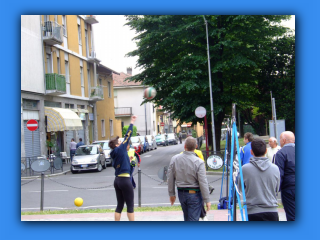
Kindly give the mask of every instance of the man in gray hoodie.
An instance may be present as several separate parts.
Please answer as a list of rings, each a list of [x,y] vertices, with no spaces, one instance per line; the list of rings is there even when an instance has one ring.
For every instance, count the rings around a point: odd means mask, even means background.
[[[267,153],[265,142],[261,139],[257,138],[252,141],[251,146],[251,153],[253,156],[248,164],[242,166],[243,178],[244,183],[247,206],[248,216],[248,221],[279,221],[278,211],[277,206],[278,208],[277,194],[280,184],[280,172],[278,167],[270,162],[268,158],[263,156]],[[240,181],[238,179],[238,186],[240,190],[241,188]]]

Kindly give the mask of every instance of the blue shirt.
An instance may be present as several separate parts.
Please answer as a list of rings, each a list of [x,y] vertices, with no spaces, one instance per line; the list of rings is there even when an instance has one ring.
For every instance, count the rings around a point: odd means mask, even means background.
[[[240,156],[242,165],[244,165],[250,162],[250,158],[254,156],[251,153],[251,142],[249,142],[243,147],[242,148],[242,149],[240,153]]]
[[[81,146],[85,144],[81,141],[82,142],[80,142],[76,144],[76,148],[80,147]]]

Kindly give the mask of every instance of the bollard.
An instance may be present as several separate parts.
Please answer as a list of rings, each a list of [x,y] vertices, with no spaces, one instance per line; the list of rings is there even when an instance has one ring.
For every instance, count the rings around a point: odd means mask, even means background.
[[[141,207],[141,170],[139,166],[138,171],[138,199],[139,207]]]
[[[43,207],[44,195],[44,174],[42,171],[41,176],[41,196],[40,207],[40,211],[43,211]]]

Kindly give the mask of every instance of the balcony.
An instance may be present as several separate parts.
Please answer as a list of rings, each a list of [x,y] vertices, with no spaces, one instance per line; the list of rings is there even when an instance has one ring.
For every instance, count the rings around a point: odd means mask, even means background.
[[[84,19],[85,22],[90,24],[94,24],[99,23],[96,19],[96,15],[86,15]]]
[[[88,57],[88,62],[94,63],[95,62],[99,63],[100,62],[102,61],[100,60],[96,57],[96,52],[95,51],[91,51],[91,52]]]
[[[91,101],[99,101],[104,100],[104,97],[103,88],[99,86],[95,86],[97,87],[91,87],[91,91],[90,98]]]
[[[42,22],[42,31],[43,41],[48,45],[62,44],[63,42],[63,30],[62,26],[61,26],[55,22],[52,21]]]
[[[118,107],[120,108],[115,108],[115,117],[128,117],[132,116],[132,107]]]
[[[66,81],[65,76],[57,74],[58,73],[50,73],[46,74],[46,94],[53,95],[59,95],[66,94]]]

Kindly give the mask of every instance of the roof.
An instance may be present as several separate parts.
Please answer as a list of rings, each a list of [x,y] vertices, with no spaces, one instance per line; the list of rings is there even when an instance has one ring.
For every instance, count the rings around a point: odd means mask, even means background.
[[[134,86],[142,86],[141,83],[131,82],[125,81],[125,79],[132,76],[132,75],[121,72],[120,75],[113,74],[113,86],[116,87]]]
[[[107,67],[102,64],[97,64],[97,72],[101,72],[99,73],[104,72],[109,74],[112,73],[114,75],[119,75],[121,74]]]

